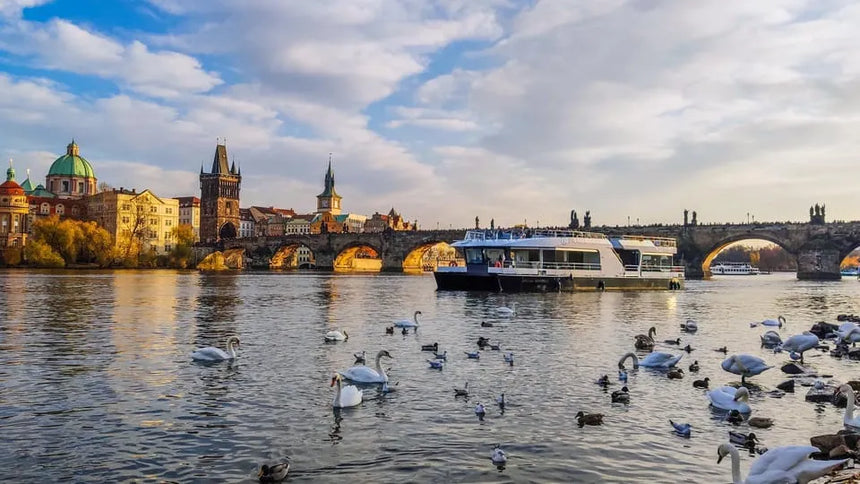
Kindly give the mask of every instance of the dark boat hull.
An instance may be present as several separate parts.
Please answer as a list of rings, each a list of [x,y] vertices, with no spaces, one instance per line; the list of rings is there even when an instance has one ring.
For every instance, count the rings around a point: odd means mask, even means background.
[[[434,272],[438,290],[481,291],[502,292],[558,292],[618,290],[673,290],[682,289],[684,285],[683,279],[650,278],[582,278],[538,276],[482,274],[463,272]]]

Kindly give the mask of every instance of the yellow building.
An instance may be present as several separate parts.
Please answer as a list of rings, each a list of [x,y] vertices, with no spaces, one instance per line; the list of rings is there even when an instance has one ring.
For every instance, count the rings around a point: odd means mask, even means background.
[[[123,256],[137,255],[142,252],[154,251],[158,255],[168,254],[173,247],[172,229],[179,225],[179,200],[172,198],[159,198],[147,189],[139,193],[134,190],[114,189],[98,193],[88,198],[88,218],[95,221],[112,235],[118,248]]]
[[[28,229],[29,204],[23,188],[15,180],[15,171],[10,162],[10,166],[7,173],[6,181],[0,185],[0,244],[1,254],[5,254],[8,248],[19,250],[25,245]]]

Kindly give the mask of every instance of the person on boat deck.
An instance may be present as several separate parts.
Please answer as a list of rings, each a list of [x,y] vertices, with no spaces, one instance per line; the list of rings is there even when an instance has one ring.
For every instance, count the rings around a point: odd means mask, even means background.
[[[504,265],[504,254],[500,254],[498,258],[499,267],[503,267]]]

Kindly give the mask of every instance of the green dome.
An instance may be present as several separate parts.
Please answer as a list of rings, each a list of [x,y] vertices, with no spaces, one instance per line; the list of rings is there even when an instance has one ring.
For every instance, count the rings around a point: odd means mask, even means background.
[[[49,170],[48,176],[56,175],[61,176],[72,176],[90,178],[95,178],[94,170],[89,162],[84,158],[79,155],[79,147],[73,140],[67,147],[67,153],[54,161]]]

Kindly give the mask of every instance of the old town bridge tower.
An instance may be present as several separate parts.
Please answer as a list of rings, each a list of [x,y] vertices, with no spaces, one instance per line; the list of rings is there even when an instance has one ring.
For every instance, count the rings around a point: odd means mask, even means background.
[[[239,197],[240,199],[241,171],[236,169],[235,162],[229,167],[225,144],[217,144],[211,172],[205,173],[201,165],[200,180],[201,195],[200,208],[200,241],[205,242],[216,242],[226,239],[236,238],[240,224]]]

